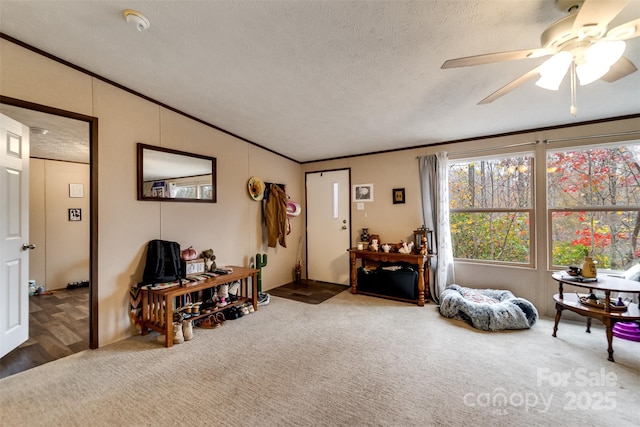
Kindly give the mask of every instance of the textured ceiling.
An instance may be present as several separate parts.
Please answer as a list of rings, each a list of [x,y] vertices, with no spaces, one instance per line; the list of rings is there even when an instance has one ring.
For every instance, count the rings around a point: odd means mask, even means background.
[[[2,104],[0,108],[0,112],[16,120],[30,128],[30,157],[84,163],[88,164],[90,160],[89,141],[90,130],[87,122],[62,117]],[[37,131],[38,129],[45,130],[46,134]]]
[[[0,1],[0,32],[19,40],[285,156],[302,162],[549,126],[560,125],[640,113],[640,71],[613,83],[599,81],[578,89],[578,117],[569,115],[570,99],[568,77],[557,92],[540,89],[531,81],[489,105],[475,105],[484,97],[543,62],[545,57],[447,70],[439,68],[446,59],[486,53],[539,47],[541,31],[566,14],[555,8],[554,0],[344,1]],[[122,10],[130,7],[144,13],[152,23],[147,31],[139,32],[123,19]],[[640,0],[631,0],[609,27],[640,17]],[[628,41],[625,55],[640,67],[640,37]]]

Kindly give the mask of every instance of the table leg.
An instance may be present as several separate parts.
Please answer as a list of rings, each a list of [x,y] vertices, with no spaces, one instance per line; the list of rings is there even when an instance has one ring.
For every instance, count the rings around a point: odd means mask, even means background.
[[[166,328],[165,345],[167,347],[171,347],[173,344],[173,301],[170,297],[165,297],[164,300],[165,326],[166,324],[165,330]]]
[[[557,304],[556,305],[555,323],[554,326],[552,336],[555,337],[557,332],[559,320],[560,320],[563,308],[561,305]]]
[[[251,282],[252,284],[252,304],[255,312],[258,310],[258,302],[257,297],[258,293],[257,284],[257,274],[253,274],[251,277],[252,278]],[[245,286],[247,290],[247,296],[248,294],[248,278],[246,278],[245,281]]]
[[[592,318],[591,317],[587,317],[587,325],[586,332],[589,333],[591,332],[590,329],[592,321]]]
[[[425,302],[425,283],[424,276],[425,270],[424,265],[424,261],[419,263],[418,268],[419,266],[418,287],[418,306],[424,306]]]
[[[165,339],[165,347],[172,347],[173,345],[173,323],[172,321],[167,323],[165,328],[166,332]]]
[[[352,295],[357,293],[357,279],[356,258],[355,253],[350,253],[350,259],[351,269],[350,273],[351,291]]]
[[[148,290],[142,290],[142,296],[141,305],[142,303],[141,312],[141,335],[147,335],[149,331],[147,326],[147,322],[149,317],[149,305]]]
[[[430,258],[427,258],[427,260],[424,268],[425,288],[425,302],[428,303],[432,298],[430,292],[430,264],[431,266]]]
[[[615,362],[613,355],[614,351],[612,345],[613,334],[612,327],[615,322],[611,322],[609,318],[605,323],[606,329],[606,333],[608,344],[608,360],[612,362]]]

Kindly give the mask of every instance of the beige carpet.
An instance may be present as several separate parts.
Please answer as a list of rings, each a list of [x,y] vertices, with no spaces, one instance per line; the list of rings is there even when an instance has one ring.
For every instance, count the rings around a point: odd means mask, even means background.
[[[434,304],[422,307],[344,292],[317,306],[275,297],[259,311],[212,330],[196,330],[195,340],[167,349],[155,342],[156,334],[134,337],[97,350],[85,351],[1,380],[0,385],[0,424],[16,426],[72,426],[76,425],[135,426],[197,426],[220,425],[253,426],[543,426],[640,426],[640,343],[614,339],[616,363],[607,362],[605,331],[599,326],[586,335],[583,323],[561,322],[557,338],[551,337],[553,320],[544,318],[530,330],[493,333],[477,331],[460,322],[440,317]]]

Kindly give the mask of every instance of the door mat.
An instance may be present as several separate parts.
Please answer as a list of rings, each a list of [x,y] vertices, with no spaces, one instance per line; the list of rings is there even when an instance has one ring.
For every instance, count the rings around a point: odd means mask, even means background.
[[[310,304],[319,304],[350,288],[349,286],[335,284],[331,283],[308,280],[303,280],[298,284],[294,282],[286,284],[268,291],[268,293],[275,296]]]

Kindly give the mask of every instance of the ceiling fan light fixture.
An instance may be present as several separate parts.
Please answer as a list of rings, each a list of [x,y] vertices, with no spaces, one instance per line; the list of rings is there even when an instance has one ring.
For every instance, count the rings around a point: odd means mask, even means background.
[[[590,62],[586,62],[577,66],[576,71],[581,86],[587,85],[600,78],[606,74],[610,70],[610,66],[603,63]]]
[[[555,78],[558,76],[541,76],[539,80],[535,84],[539,87],[544,89],[557,91],[565,75],[560,75],[561,78]]]
[[[626,47],[626,43],[621,40],[616,41],[600,41],[593,44],[585,51],[585,60],[589,63],[595,62],[607,65],[609,67],[616,63],[622,56]]]
[[[576,73],[582,86],[589,84],[605,75],[610,70],[611,66],[617,62],[622,56],[627,44],[623,41],[599,41],[589,46],[584,54],[584,62],[576,66]]]
[[[550,90],[558,90],[561,83],[573,59],[573,55],[565,50],[554,55],[543,63],[540,68],[540,78],[536,83],[537,86]]]

